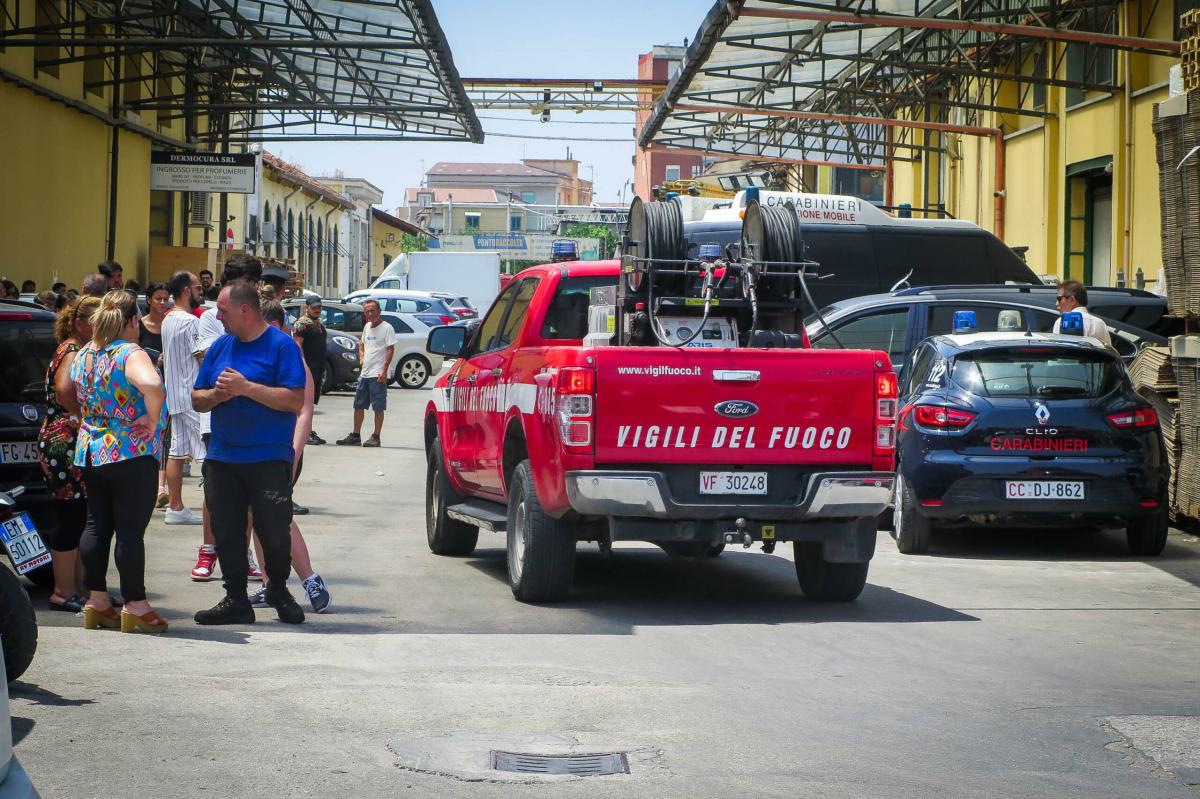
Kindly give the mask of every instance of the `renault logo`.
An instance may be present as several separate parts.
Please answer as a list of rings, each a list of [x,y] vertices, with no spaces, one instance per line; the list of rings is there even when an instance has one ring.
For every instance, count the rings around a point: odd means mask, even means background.
[[[1045,404],[1039,402],[1035,404],[1035,417],[1039,425],[1046,425],[1050,417],[1050,412],[1048,408]]]
[[[714,411],[719,415],[730,418],[745,418],[755,415],[759,409],[757,405],[749,401],[735,400],[730,400],[719,403],[714,406]]]

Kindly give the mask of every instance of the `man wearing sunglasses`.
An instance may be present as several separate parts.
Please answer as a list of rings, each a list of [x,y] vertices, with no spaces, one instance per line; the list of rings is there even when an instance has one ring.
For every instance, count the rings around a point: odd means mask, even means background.
[[[1084,335],[1098,340],[1108,346],[1112,346],[1111,338],[1107,326],[1103,320],[1090,314],[1087,309],[1087,292],[1085,286],[1076,280],[1068,280],[1058,286],[1056,297],[1056,308],[1062,314],[1072,311],[1080,313],[1083,317]],[[1061,318],[1055,321],[1053,328],[1054,333],[1060,333],[1061,323]]]

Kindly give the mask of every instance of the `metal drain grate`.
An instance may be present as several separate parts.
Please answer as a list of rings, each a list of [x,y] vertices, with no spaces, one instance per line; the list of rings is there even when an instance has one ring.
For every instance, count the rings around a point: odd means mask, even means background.
[[[560,756],[551,756],[493,750],[491,754],[492,766],[493,770],[518,773],[586,776],[594,776],[629,773],[629,765],[624,753],[583,754]]]

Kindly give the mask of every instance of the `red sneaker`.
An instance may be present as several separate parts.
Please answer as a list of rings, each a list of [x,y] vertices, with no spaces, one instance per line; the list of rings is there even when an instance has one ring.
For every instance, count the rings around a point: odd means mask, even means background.
[[[263,582],[263,574],[260,568],[253,558],[249,561],[247,577],[249,581]]]
[[[217,556],[215,551],[210,552],[201,547],[199,551],[198,558],[196,564],[191,571],[191,578],[193,581],[206,582],[213,579],[217,561]]]

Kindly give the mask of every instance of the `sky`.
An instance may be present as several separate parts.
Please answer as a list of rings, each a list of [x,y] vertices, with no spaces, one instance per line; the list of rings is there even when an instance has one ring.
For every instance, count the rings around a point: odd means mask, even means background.
[[[680,45],[694,36],[714,0],[557,0],[432,0],[461,77],[598,78],[636,78],[638,56],[656,45]],[[386,192],[382,207],[391,210],[403,203],[405,187],[418,186],[425,171],[439,161],[518,162],[522,158],[561,158],[568,151],[581,162],[581,178],[594,180],[596,201],[632,200],[632,190],[624,184],[633,177],[634,121],[633,112],[552,112],[552,121],[544,124],[530,112],[477,109],[485,134],[513,134],[519,138],[485,135],[485,143],[367,142],[272,142],[266,148],[312,175],[331,175],[340,168],[346,177],[365,178]],[[620,140],[599,142],[541,140],[535,136],[546,136]]]

